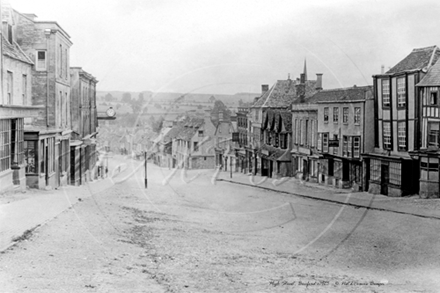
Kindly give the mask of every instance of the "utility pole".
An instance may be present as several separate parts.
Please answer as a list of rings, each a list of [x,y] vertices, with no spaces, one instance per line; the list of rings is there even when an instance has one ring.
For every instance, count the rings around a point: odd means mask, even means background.
[[[147,189],[148,184],[147,173],[147,152],[146,150],[144,156],[145,156],[144,160],[145,158],[145,180],[144,178],[145,182],[144,180],[145,185],[145,189]]]
[[[230,156],[229,160],[230,158],[230,178],[232,178],[232,156]]]

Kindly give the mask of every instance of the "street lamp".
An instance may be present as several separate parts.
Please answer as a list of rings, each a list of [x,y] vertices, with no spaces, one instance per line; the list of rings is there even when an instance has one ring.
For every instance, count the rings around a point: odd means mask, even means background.
[[[144,155],[145,173],[145,178],[144,180],[145,188],[146,190],[148,185],[147,172],[147,151],[145,151]]]

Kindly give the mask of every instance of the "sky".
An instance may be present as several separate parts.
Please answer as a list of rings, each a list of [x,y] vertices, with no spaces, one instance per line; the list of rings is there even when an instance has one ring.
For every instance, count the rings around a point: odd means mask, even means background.
[[[418,1],[398,0],[377,1],[373,0],[334,0],[330,1],[312,0],[303,1],[285,0],[115,0],[9,0],[10,5],[19,12],[36,14],[39,20],[56,21],[71,37],[72,43],[70,65],[81,67],[99,80],[98,90],[171,92],[194,93],[232,94],[240,92],[260,93],[262,84],[272,85],[278,80],[300,77],[306,59],[308,79],[316,79],[316,73],[323,73],[323,88],[328,89],[372,84],[372,75],[381,73],[381,65],[387,69],[395,65],[415,48],[440,45],[440,36],[438,29],[440,22],[440,0],[422,0]]]

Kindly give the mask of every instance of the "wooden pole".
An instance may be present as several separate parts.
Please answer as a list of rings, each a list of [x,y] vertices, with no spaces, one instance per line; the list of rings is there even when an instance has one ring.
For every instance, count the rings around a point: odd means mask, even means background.
[[[148,184],[147,173],[147,152],[146,150],[144,156],[145,162],[145,180],[144,178],[145,182],[144,180],[145,185],[145,189],[147,189]]]

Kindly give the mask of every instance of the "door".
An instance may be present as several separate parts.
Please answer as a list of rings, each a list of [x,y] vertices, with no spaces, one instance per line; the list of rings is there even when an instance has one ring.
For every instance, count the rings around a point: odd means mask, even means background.
[[[309,172],[309,170],[308,161],[305,159],[303,159],[303,171],[302,169],[303,174],[302,178],[303,180],[307,180]]]
[[[347,160],[343,160],[343,165],[342,176],[342,180],[348,182],[346,181],[350,181],[350,164]]]
[[[381,165],[381,194],[386,195],[388,195],[388,191],[389,175],[389,166],[387,165]]]
[[[45,185],[48,186],[49,184],[49,152],[47,143],[47,139],[46,141],[45,146],[45,155],[44,159],[46,168],[45,177]]]

